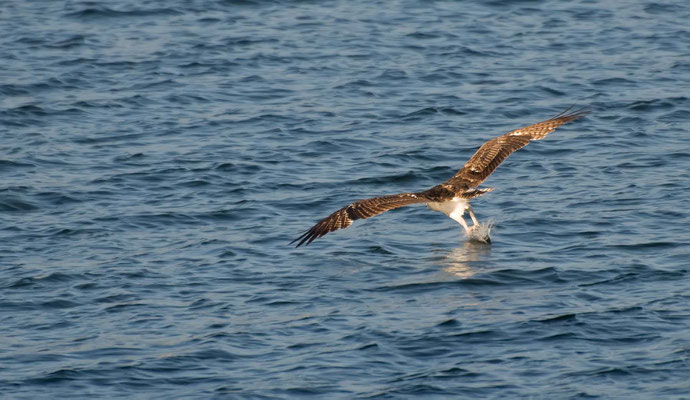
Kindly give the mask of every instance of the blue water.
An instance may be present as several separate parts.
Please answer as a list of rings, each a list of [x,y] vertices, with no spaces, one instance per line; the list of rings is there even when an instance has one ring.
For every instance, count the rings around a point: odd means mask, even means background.
[[[114,2],[70,1],[4,1],[0,7],[0,398],[309,398],[583,398],[690,399],[690,218],[687,211],[690,188],[690,4],[679,1],[391,1],[122,1]],[[287,243],[327,214],[359,198],[427,189],[453,175],[484,140],[554,115],[572,104],[592,106],[592,113],[511,156],[484,185],[497,189],[472,203],[481,221],[495,221],[492,246],[466,241],[459,224],[421,206],[405,207],[356,224],[297,249]]]

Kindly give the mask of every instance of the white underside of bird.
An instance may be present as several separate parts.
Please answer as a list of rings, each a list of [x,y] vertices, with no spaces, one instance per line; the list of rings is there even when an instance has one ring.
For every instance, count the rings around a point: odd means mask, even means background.
[[[481,227],[470,205],[469,200],[461,197],[455,197],[450,200],[443,202],[430,202],[426,203],[427,207],[432,210],[441,212],[462,225],[468,237],[486,242],[491,242],[488,233],[476,237],[472,234]],[[464,215],[466,211],[469,215],[473,225],[469,227],[465,220]]]

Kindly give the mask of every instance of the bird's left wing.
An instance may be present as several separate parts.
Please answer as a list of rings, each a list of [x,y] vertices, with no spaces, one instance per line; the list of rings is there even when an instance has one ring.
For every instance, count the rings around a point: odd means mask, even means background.
[[[291,244],[298,241],[297,248],[303,244],[307,245],[316,239],[325,235],[330,232],[348,227],[352,224],[354,220],[369,218],[390,210],[404,206],[419,203],[424,203],[429,201],[423,193],[403,193],[401,194],[389,195],[366,199],[357,201],[333,213],[320,221],[307,231],[291,242]]]
[[[488,141],[482,145],[464,166],[450,179],[446,183],[456,187],[465,187],[472,188],[477,186],[487,178],[509,155],[525,146],[532,140],[540,140],[560,126],[583,116],[588,113],[587,107],[573,111],[568,109],[552,118],[532,125],[517,129]]]

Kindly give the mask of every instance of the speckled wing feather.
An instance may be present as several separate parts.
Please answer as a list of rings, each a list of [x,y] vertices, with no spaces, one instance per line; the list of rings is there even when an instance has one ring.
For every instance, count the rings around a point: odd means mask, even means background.
[[[354,220],[370,218],[386,211],[405,206],[418,203],[424,203],[430,200],[422,193],[401,193],[403,194],[390,195],[361,200],[355,202],[333,213],[320,221],[299,237],[291,242],[291,244],[298,241],[297,248],[303,244],[307,245],[316,239],[325,235],[330,232],[348,227],[352,224]]]
[[[515,130],[484,143],[456,175],[450,179],[446,183],[456,188],[472,188],[477,186],[482,182],[513,152],[525,146],[532,140],[540,140],[561,125],[579,118],[588,113],[587,109],[580,109],[572,112],[568,109],[558,115],[548,120]]]

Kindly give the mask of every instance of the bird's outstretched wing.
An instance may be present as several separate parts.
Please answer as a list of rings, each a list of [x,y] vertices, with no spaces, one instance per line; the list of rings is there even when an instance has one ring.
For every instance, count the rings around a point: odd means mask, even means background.
[[[482,182],[513,152],[525,146],[532,140],[540,140],[561,125],[579,118],[588,113],[588,108],[571,111],[571,107],[550,119],[512,131],[488,141],[482,145],[464,166],[450,179],[446,183],[458,188],[465,187],[472,188],[477,186]]]
[[[307,231],[291,242],[291,244],[298,241],[297,248],[303,244],[307,245],[316,239],[330,232],[348,227],[352,224],[354,220],[369,218],[390,210],[404,206],[419,203],[425,203],[430,200],[422,193],[401,193],[403,194],[390,195],[361,200],[355,202],[333,213],[320,221]]]

